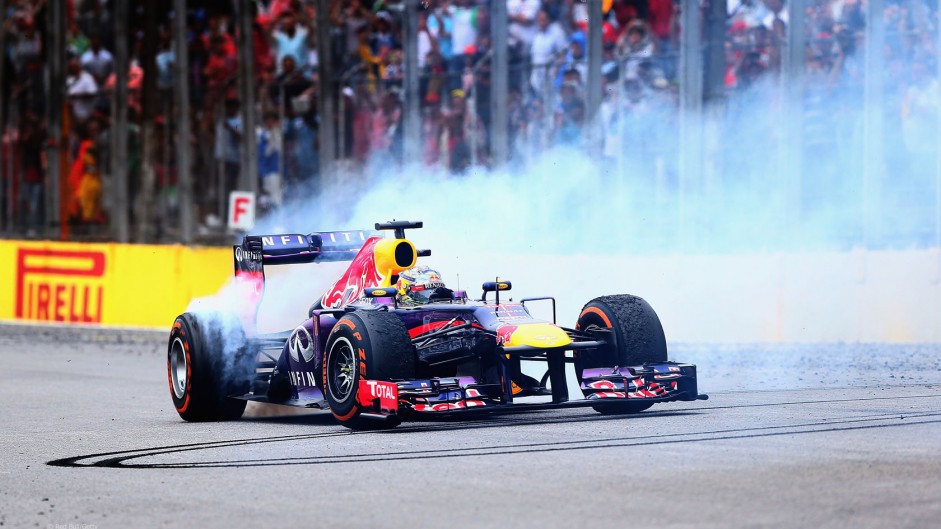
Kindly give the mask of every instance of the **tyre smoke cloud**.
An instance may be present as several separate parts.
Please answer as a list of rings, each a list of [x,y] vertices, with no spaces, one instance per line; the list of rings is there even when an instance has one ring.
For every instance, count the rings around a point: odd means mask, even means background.
[[[362,174],[343,174],[320,190],[295,189],[284,207],[261,220],[256,233],[308,232],[318,230],[370,228],[376,222],[394,219],[423,220],[426,228],[409,234],[419,248],[432,248],[433,256],[422,262],[439,268],[447,282],[476,296],[479,282],[499,276],[513,280],[521,295],[552,294],[558,298],[560,323],[569,324],[581,305],[595,295],[626,291],[646,297],[661,314],[668,327],[683,328],[680,305],[712,307],[713,319],[742,320],[740,313],[722,305],[740,303],[738,290],[750,289],[749,303],[760,314],[777,315],[784,278],[767,283],[757,276],[737,281],[733,271],[715,270],[712,281],[695,282],[706,273],[687,270],[690,256],[729,256],[859,254],[872,250],[914,250],[937,246],[938,107],[941,101],[937,80],[919,62],[895,62],[879,74],[886,95],[877,107],[864,101],[864,71],[849,72],[836,84],[808,65],[798,114],[783,103],[793,87],[771,75],[745,90],[731,92],[721,108],[707,106],[702,115],[701,162],[692,176],[682,174],[680,162],[688,146],[680,143],[680,118],[674,99],[650,94],[619,116],[625,121],[604,123],[608,139],[598,157],[583,148],[557,147],[538,152],[516,149],[512,163],[496,170],[473,166],[463,174],[376,158]],[[660,270],[646,270],[646,277],[625,277],[622,266],[637,257],[661,257],[672,261],[687,280],[672,287]],[[796,337],[769,324],[769,330],[748,334],[747,340],[832,340],[832,326],[822,317],[818,327]],[[817,277],[802,286],[808,304],[831,308],[832,319],[855,312],[855,307],[837,304],[815,285],[829,283]],[[699,330],[687,329],[683,339],[703,339]],[[806,272],[782,270],[780,278]],[[860,275],[855,269],[833,279]],[[818,275],[832,274],[831,267],[818,269]],[[881,135],[870,129],[882,121]],[[873,153],[873,138],[881,142]]]
[[[678,116],[673,101],[646,101],[642,116],[624,113],[625,126],[608,123],[604,127],[609,135],[602,156],[592,156],[583,149],[559,146],[540,152],[516,152],[516,160],[502,169],[470,168],[464,175],[418,165],[400,165],[386,159],[374,159],[362,175],[343,174],[319,191],[293,189],[285,206],[262,220],[256,233],[305,232],[330,229],[363,229],[390,218],[424,220],[428,228],[419,236],[437,248],[530,254],[673,255],[848,250],[853,248],[910,249],[936,245],[939,93],[937,80],[893,81],[897,93],[880,108],[867,110],[852,87],[827,87],[822,80],[808,79],[801,119],[793,118],[781,103],[782,83],[768,81],[731,95],[723,109],[704,112],[701,141],[702,161],[692,176],[683,174],[679,161],[686,152],[680,142]],[[909,91],[938,95],[933,109],[919,109],[924,115],[902,118],[903,105]],[[881,162],[866,151],[871,144],[869,112],[885,116],[880,151],[887,155]],[[866,168],[867,163],[881,163],[879,169]]]

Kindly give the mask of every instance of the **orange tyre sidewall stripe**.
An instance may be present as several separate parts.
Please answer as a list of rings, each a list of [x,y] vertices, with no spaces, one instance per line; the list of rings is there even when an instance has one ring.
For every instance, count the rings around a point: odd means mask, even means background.
[[[586,307],[579,316],[579,320],[580,319],[587,314],[591,313],[599,316],[604,322],[607,328],[612,328],[611,322],[607,315],[600,309],[596,307]]]
[[[173,328],[180,329],[180,337],[183,338],[184,351],[187,365],[187,382],[185,390],[185,396],[184,401],[181,407],[174,407],[180,413],[185,413],[188,408],[190,398],[192,374],[192,363],[189,348],[189,344],[181,327],[180,322],[175,322]],[[172,398],[174,398],[170,360],[168,355],[167,368],[168,383]]]
[[[347,414],[341,415],[334,413],[335,418],[340,421],[345,421],[351,419],[358,411],[358,404],[354,402],[354,407]]]

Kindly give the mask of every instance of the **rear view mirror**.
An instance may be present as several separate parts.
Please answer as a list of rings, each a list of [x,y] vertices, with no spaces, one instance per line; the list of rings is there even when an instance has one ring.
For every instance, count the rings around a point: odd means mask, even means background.
[[[373,298],[395,297],[397,293],[397,289],[394,287],[386,287],[384,288],[369,288],[365,289],[366,296]]]
[[[487,282],[484,282],[482,286],[484,292],[488,292],[505,291],[511,290],[512,286],[511,282],[507,281],[491,281]]]
[[[482,286],[483,290],[482,301],[486,301],[486,296],[488,292],[496,292],[496,297],[495,301],[498,305],[500,302],[500,292],[511,290],[512,286],[511,282],[498,280],[496,281],[492,281],[484,282]]]

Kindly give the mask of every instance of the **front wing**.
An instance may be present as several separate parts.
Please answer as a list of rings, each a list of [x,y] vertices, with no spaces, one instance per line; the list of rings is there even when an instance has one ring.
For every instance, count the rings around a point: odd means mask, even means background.
[[[384,382],[385,392],[382,399],[371,397],[364,384],[372,386],[372,381],[362,381],[359,395],[360,403],[369,410],[368,417],[376,419],[386,419],[394,417],[441,416],[474,413],[509,413],[548,409],[616,404],[618,402],[641,402],[654,403],[680,401],[706,400],[709,396],[697,393],[696,366],[690,364],[666,362],[632,367],[622,367],[585,370],[580,384],[585,398],[565,401],[530,403],[515,403],[498,396],[502,388],[500,384],[479,384],[471,377],[400,381],[395,383]]]

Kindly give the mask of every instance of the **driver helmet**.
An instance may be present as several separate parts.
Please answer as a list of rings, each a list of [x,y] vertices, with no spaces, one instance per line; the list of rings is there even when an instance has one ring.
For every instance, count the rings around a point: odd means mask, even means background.
[[[400,273],[396,285],[398,302],[405,305],[419,305],[437,301],[453,299],[453,292],[445,286],[438,271],[426,266],[417,266]]]

